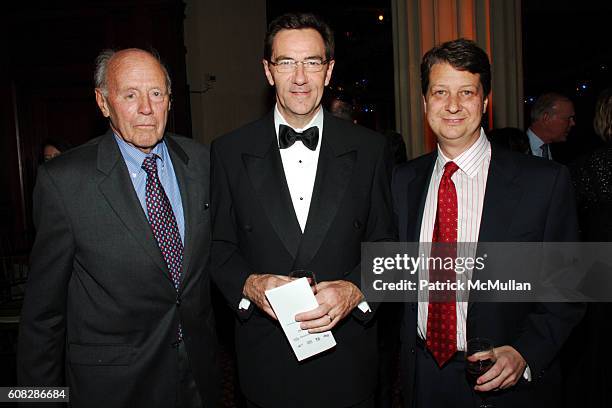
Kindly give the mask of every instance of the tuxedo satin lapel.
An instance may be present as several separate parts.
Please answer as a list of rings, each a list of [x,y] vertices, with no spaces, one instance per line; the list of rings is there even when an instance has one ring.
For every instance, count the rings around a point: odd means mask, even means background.
[[[126,227],[135,240],[144,250],[152,260],[159,268],[161,273],[172,283],[170,275],[158,246],[129,177],[127,169],[113,135],[108,133],[100,142],[98,149],[98,169],[107,175],[101,182],[98,187],[100,191],[114,211]]]
[[[273,138],[266,138],[261,142],[267,144],[268,148],[264,150],[263,154],[243,153],[243,160],[247,173],[259,200],[267,216],[275,231],[292,257],[296,256],[302,235],[301,229],[294,210],[286,180],[281,158],[275,137]],[[275,135],[273,127],[269,130]]]
[[[508,236],[507,232],[516,215],[516,209],[523,193],[523,188],[515,180],[519,171],[514,161],[501,150],[492,145],[492,154],[487,181],[478,242],[504,242]],[[470,302],[468,306],[469,317],[478,322],[477,315],[478,304]],[[474,271],[472,279],[478,279],[477,271]]]
[[[197,212],[202,210],[204,200],[201,186],[204,181],[199,181],[189,167],[189,157],[181,147],[170,137],[165,138],[179,187],[182,203],[184,215],[185,234],[184,241],[184,250],[180,286],[183,288],[190,272],[190,262],[196,243],[194,241],[194,231],[197,226]]]
[[[318,251],[336,215],[350,180],[356,157],[356,153],[354,149],[345,150],[332,147],[334,133],[330,131],[326,122],[324,126],[325,132],[322,142],[313,192],[304,235],[293,267],[302,267],[308,264]]]

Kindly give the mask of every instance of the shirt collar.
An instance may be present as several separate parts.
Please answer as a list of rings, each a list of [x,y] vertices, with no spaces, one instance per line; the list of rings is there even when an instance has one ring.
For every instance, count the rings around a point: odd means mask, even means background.
[[[301,132],[304,130],[314,126],[318,127],[319,133],[319,142],[317,148],[320,146],[323,133],[323,110],[320,106],[318,111],[308,124],[307,124],[302,128],[294,128],[296,132]],[[276,104],[274,111],[274,119],[276,134],[278,143],[278,137],[280,125],[285,125],[293,128],[284,118],[278,109],[278,104]]]
[[[471,178],[476,176],[481,166],[482,161],[488,156],[490,156],[491,148],[490,142],[488,140],[483,129],[481,127],[479,138],[470,147],[454,159],[452,161],[456,163],[460,170],[466,174]],[[439,145],[437,148],[438,154],[436,164],[436,177],[441,178],[445,164],[451,160],[444,155]]]
[[[526,132],[528,137],[531,150],[534,154],[539,154],[543,145],[545,144],[543,140],[538,137],[532,130],[531,128],[528,128],[527,132]]]
[[[130,174],[137,173],[144,171],[141,166],[145,158],[153,155],[154,154],[158,156],[161,160],[161,166],[163,169],[164,163],[164,159],[166,156],[167,148],[163,140],[155,146],[149,154],[143,152],[131,144],[128,143],[114,133],[113,134],[118,145],[118,146]]]

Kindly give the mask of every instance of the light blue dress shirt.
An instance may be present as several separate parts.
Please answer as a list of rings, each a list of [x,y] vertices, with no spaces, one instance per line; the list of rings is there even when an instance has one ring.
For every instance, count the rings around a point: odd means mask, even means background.
[[[146,217],[148,218],[146,206],[146,183],[147,175],[145,171],[141,166],[145,158],[154,154],[158,156],[157,164],[158,176],[172,207],[177,223],[181,239],[184,245],[185,227],[184,214],[178,182],[166,144],[163,140],[154,147],[149,155],[145,153],[125,141],[115,134],[114,136],[127,168],[134,188]]]

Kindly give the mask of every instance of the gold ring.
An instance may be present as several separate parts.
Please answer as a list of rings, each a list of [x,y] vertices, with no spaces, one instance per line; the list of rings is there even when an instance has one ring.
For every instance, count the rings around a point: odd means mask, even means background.
[[[330,324],[333,320],[333,318],[328,314],[326,314],[330,320]]]

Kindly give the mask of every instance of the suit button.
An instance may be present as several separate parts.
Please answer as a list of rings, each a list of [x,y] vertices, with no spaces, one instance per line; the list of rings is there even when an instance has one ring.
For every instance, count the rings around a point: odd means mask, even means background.
[[[410,351],[411,354],[415,354],[415,349],[413,348],[411,348]]]
[[[208,210],[209,208],[209,203],[204,203],[204,210]]]
[[[250,232],[252,231],[252,226],[247,224],[248,225],[244,225],[244,227],[243,227],[245,231]]]
[[[359,220],[355,219],[353,222],[353,225],[355,229],[361,229],[362,224],[361,223]]]

